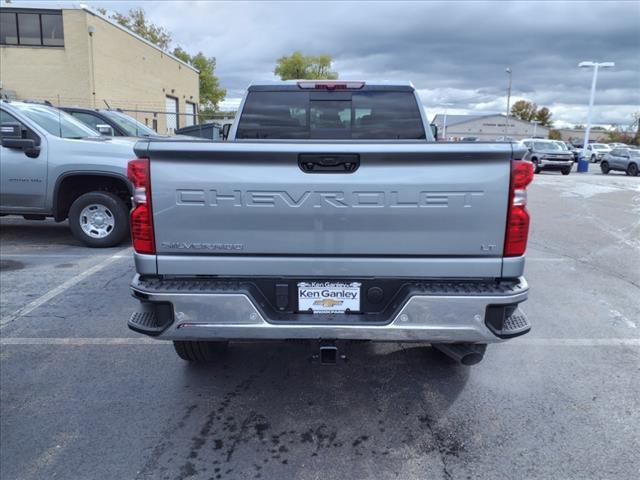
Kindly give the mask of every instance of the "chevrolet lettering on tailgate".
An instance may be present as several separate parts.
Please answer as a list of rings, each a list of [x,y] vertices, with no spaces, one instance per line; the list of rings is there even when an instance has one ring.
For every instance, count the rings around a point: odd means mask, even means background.
[[[475,198],[483,196],[483,191],[420,191],[413,194],[396,191],[305,191],[296,195],[286,191],[260,191],[256,190],[248,191],[234,190],[230,191],[180,189],[176,190],[177,205],[207,205],[213,207],[290,207],[295,208],[304,207],[363,208],[380,207],[403,208],[436,207],[458,206],[463,207],[472,207]]]

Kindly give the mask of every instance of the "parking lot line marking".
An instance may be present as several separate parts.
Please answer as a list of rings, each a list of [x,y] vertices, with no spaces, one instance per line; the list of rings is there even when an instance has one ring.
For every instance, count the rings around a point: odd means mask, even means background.
[[[7,325],[15,320],[28,314],[45,303],[69,289],[88,277],[98,272],[119,259],[125,257],[124,252],[129,251],[131,247],[128,247],[107,258],[101,262],[88,269],[47,292],[18,310],[1,318],[0,319],[0,327]]]
[[[6,337],[0,339],[0,346],[19,345],[66,345],[73,346],[106,345],[124,346],[129,345],[166,345],[170,343],[147,337],[64,337],[43,338],[39,337]],[[598,346],[612,347],[621,346],[640,346],[640,338],[535,338],[531,339],[514,340],[500,344],[500,348],[505,345],[522,346],[559,346],[563,347],[576,346],[585,346],[589,347]]]

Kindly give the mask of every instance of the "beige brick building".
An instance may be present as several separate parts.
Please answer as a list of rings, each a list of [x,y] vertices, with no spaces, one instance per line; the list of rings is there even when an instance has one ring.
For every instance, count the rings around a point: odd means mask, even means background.
[[[199,82],[197,70],[130,31],[87,7],[53,9],[52,3],[27,3],[2,3],[0,10],[0,91],[6,97],[50,102],[55,105],[100,108],[119,108],[162,134],[170,133],[176,128],[194,124],[199,101]]]

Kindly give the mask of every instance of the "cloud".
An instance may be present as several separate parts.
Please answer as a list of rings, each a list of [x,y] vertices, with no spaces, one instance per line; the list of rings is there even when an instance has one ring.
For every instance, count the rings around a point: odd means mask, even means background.
[[[251,81],[272,78],[276,59],[297,49],[307,53],[330,53],[335,59],[334,65],[343,78],[411,80],[420,91],[425,107],[432,112],[444,110],[443,104],[451,103],[455,108],[466,111],[492,110],[502,112],[506,108],[507,66],[513,69],[513,95],[550,107],[556,119],[571,123],[584,123],[592,72],[576,67],[581,60],[616,61],[616,69],[600,72],[594,117],[595,123],[630,123],[629,113],[640,109],[640,2],[602,2],[212,2],[150,2],[143,5],[152,20],[170,30],[176,43],[190,51],[199,50],[217,58],[217,73],[230,98],[238,98]],[[136,2],[93,2],[92,5],[123,11],[140,4]]]

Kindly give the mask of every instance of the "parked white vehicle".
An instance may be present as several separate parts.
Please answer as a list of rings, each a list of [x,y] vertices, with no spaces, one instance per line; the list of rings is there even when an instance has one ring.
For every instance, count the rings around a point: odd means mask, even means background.
[[[584,152],[584,158],[594,163],[601,161],[603,157],[607,154],[612,150],[610,146],[606,144],[600,143],[592,143],[587,146]]]

